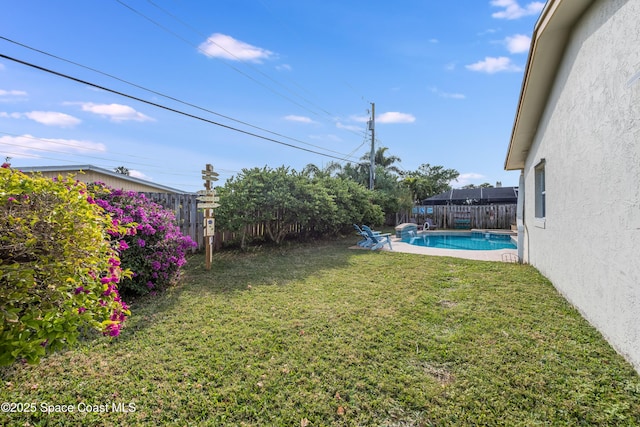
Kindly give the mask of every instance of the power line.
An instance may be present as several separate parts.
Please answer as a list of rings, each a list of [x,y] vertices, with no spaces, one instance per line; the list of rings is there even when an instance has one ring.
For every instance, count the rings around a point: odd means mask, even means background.
[[[243,64],[293,95],[326,114],[330,119],[335,120],[336,115],[332,113],[273,78],[261,70],[254,66],[245,62],[231,51],[212,40],[205,34],[184,21],[172,13],[161,7],[151,0],[146,1],[202,38],[203,37],[230,56],[243,63]],[[157,26],[171,35],[188,44],[207,56],[210,56],[198,46],[197,46],[138,10],[128,5],[121,0],[115,0],[120,4]],[[249,75],[219,58],[214,58],[219,60],[227,66],[265,88],[313,114],[318,115],[318,113],[296,102],[258,81]],[[312,95],[310,91],[295,82],[291,80],[291,83]],[[348,131],[357,134],[357,132],[348,129]]]
[[[150,101],[131,95],[93,83],[59,72],[25,61],[0,53],[0,57],[35,69],[93,87],[124,97],[149,105],[201,121],[251,136],[292,148],[335,159],[342,160],[344,156],[340,157],[334,156],[291,144],[261,135],[227,125],[205,118]]]
[[[201,37],[203,37],[225,52],[240,62],[242,58],[237,57],[234,53],[214,41],[209,40],[208,36],[179,18],[174,14],[161,7],[151,0],[146,1],[164,13],[180,23]],[[334,117],[334,115],[325,109],[292,90],[256,67],[244,62],[242,63],[287,91],[328,115],[330,117]],[[159,25],[145,15],[123,3],[122,0],[116,0],[117,2],[130,9],[154,23],[154,24]],[[200,52],[207,54],[198,47],[197,47]],[[170,34],[174,35],[176,34],[170,31]],[[307,111],[318,114],[314,112],[307,109]],[[184,39],[180,38],[181,40],[185,41]],[[161,25],[160,27],[164,29]]]
[[[266,129],[249,123],[211,110],[160,92],[140,85],[110,74],[65,58],[56,55],[13,40],[0,35],[0,39],[30,50],[50,57],[91,71],[121,82],[161,97],[217,116],[273,135],[313,147],[337,154],[342,154],[342,153],[322,147]]]
[[[114,0],[118,3],[135,13],[182,41],[188,44],[209,57],[209,55],[198,46],[192,43],[158,22],[152,19],[141,12],[120,0]],[[248,78],[273,93],[306,110],[315,115],[319,114],[287,96],[264,84],[238,68],[224,61],[221,61],[226,65],[242,75]],[[236,55],[226,49],[215,42],[214,44],[218,47],[230,55],[238,59]],[[282,85],[265,74],[260,71],[255,70],[281,86]],[[299,95],[295,94],[299,97],[308,102],[310,102]],[[285,87],[290,92],[292,91]]]

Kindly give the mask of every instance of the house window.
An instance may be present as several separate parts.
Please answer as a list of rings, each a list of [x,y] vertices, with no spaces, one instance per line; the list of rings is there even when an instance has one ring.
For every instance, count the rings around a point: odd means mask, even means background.
[[[545,218],[546,214],[546,201],[545,178],[545,160],[543,159],[535,168],[535,217],[541,219]]]

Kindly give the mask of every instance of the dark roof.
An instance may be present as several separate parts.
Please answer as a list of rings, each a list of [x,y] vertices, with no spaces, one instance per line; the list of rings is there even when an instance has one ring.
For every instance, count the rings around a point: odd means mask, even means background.
[[[503,204],[517,203],[518,187],[498,187],[495,188],[453,189],[429,198],[422,201],[422,205],[444,205],[448,204],[459,205],[467,204],[472,205]]]

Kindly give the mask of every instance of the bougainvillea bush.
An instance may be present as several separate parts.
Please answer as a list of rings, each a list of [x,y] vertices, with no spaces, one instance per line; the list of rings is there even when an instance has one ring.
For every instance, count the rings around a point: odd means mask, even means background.
[[[185,254],[197,244],[188,236],[184,236],[175,224],[175,216],[173,212],[150,200],[143,194],[132,191],[126,191],[110,188],[100,183],[89,185],[98,204],[112,216],[115,225],[134,225],[136,234],[129,234],[114,242],[119,249],[122,266],[134,272],[131,277],[123,279],[119,286],[120,291],[125,295],[143,295],[165,290],[175,282],[179,275],[180,269],[186,262]]]
[[[129,231],[125,225],[112,221],[90,196],[85,185],[70,178],[51,179],[24,174],[5,165],[0,170],[0,365],[8,365],[19,359],[34,363],[46,354],[74,343],[83,329],[92,328],[111,336],[118,335],[123,321],[129,313],[127,305],[119,298],[117,283],[129,274],[122,266],[116,249],[111,245],[112,237],[126,235]]]

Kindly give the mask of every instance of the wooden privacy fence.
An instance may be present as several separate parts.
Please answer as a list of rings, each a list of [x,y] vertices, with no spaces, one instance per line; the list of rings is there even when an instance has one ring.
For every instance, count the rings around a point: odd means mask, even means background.
[[[473,228],[482,229],[511,229],[511,226],[516,223],[516,204],[497,204],[493,205],[480,205],[476,206],[454,205],[415,206],[411,212],[407,212],[399,213],[396,218],[397,223],[410,222],[415,222],[418,224],[423,224],[427,217],[432,219],[434,223],[440,228],[451,229],[469,229]]]
[[[197,243],[197,247],[192,251],[203,249],[205,244],[204,231],[204,215],[203,211],[197,209],[197,195],[193,194],[160,193],[152,192],[145,192],[144,195],[150,200],[174,212],[176,219],[176,224],[179,228],[182,234],[189,236]],[[218,229],[217,230],[214,236],[214,249],[220,249],[224,243],[240,239],[242,234]],[[267,232],[265,224],[260,223],[249,225],[245,226],[245,237],[249,239],[263,238]],[[303,231],[300,226],[296,224],[287,227],[286,231],[289,233],[298,233]]]
[[[144,195],[150,200],[174,212],[176,219],[176,224],[183,235],[189,236],[198,244],[197,249],[204,248],[204,216],[202,211],[197,211],[197,195],[193,194],[160,193],[152,192],[145,192]]]
[[[510,229],[512,225],[516,223],[516,204],[497,204],[480,206],[451,205],[415,206],[412,211],[396,213],[396,223],[413,222],[423,224],[428,216],[440,228]],[[204,248],[204,216],[202,211],[197,210],[196,194],[150,193],[143,193],[149,199],[174,212],[176,219],[176,223],[183,235],[189,236],[199,245],[194,250]],[[219,249],[225,243],[239,238],[241,234],[220,230],[215,232],[214,241],[214,249]],[[266,233],[266,228],[264,224],[254,224],[246,227],[245,232],[246,237],[251,239],[264,237]],[[302,232],[299,226],[294,225],[287,231],[291,233]]]

